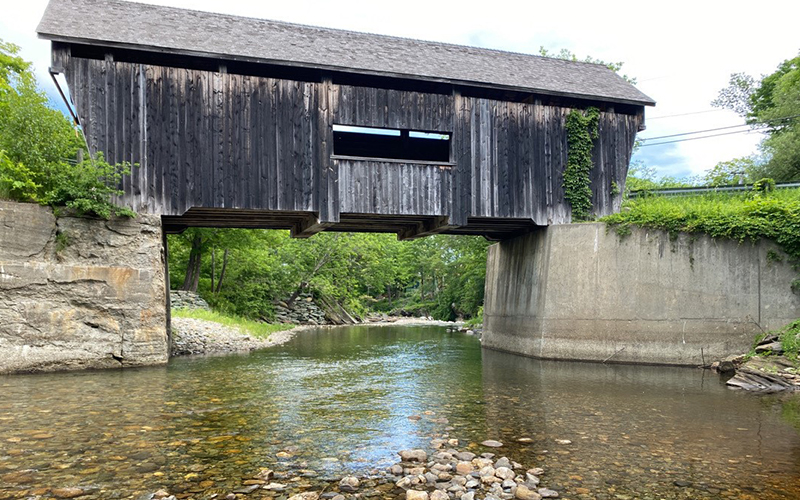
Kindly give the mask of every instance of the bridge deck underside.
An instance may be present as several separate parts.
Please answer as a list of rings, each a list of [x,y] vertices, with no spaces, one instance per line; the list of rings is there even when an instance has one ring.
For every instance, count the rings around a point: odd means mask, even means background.
[[[277,229],[290,230],[296,237],[307,237],[322,231],[396,233],[400,239],[410,239],[435,234],[480,235],[492,240],[502,240],[529,232],[539,226],[529,219],[518,219],[469,217],[466,226],[450,226],[446,217],[342,213],[337,223],[317,224],[317,214],[313,212],[293,211],[269,211],[240,209],[192,208],[180,216],[162,216],[164,230],[168,233],[179,233],[190,227],[242,228],[257,229]]]

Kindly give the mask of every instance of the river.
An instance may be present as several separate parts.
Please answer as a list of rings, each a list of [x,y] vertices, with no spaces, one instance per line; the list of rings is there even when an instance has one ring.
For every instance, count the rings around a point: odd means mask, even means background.
[[[492,438],[505,444],[495,451],[525,465],[545,468],[543,483],[561,493],[561,498],[636,499],[709,498],[800,499],[800,400],[797,396],[759,395],[728,390],[717,375],[698,369],[540,361],[481,349],[477,338],[435,327],[358,327],[305,331],[283,346],[246,355],[173,359],[166,367],[0,377],[0,499],[49,498],[48,488],[81,487],[87,492],[81,499],[140,498],[162,487],[185,498],[221,498],[266,466],[292,485],[317,484],[352,473],[362,476],[376,475],[397,460],[396,450],[428,446],[430,439],[444,434],[460,440],[460,447],[483,452],[480,442]],[[288,495],[259,490],[246,497],[261,499]]]

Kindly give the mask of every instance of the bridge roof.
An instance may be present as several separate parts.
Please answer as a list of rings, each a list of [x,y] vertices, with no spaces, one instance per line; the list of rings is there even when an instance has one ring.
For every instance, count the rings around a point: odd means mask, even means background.
[[[58,41],[242,61],[248,61],[371,75],[449,83],[638,105],[653,105],[654,101],[612,71],[602,65],[473,47],[348,31],[115,0],[51,0],[37,29],[42,38]]]

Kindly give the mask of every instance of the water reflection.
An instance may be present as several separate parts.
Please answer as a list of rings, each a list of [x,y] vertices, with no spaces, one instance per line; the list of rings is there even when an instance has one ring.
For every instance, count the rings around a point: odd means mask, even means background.
[[[483,358],[484,393],[495,395],[486,407],[491,416],[487,421],[503,422],[489,429],[510,443],[520,436],[531,436],[535,441],[523,447],[517,444],[517,452],[545,465],[565,489],[587,488],[596,493],[633,494],[634,498],[678,494],[676,484],[691,483],[689,497],[712,496],[726,492],[757,494],[758,498],[800,498],[800,439],[796,431],[783,423],[779,417],[781,407],[779,399],[728,390],[719,377],[703,371],[681,368],[592,364],[542,361],[485,351]],[[499,420],[500,415],[520,415],[516,418]],[[557,439],[571,440],[570,445],[558,445]]]
[[[522,462],[547,468],[547,486],[556,486],[566,498],[800,498],[800,439],[794,426],[800,425],[800,398],[764,397],[727,390],[717,377],[694,369],[545,362],[480,349],[476,339],[435,328],[389,327],[356,327],[306,332],[284,347],[243,356],[173,360],[166,368],[5,377],[0,379],[0,499],[35,496],[39,488],[79,486],[91,492],[83,498],[134,498],[162,487],[190,498],[202,498],[236,488],[262,466],[303,476],[310,482],[351,472],[364,474],[395,461],[395,450],[426,445],[431,436],[447,432],[478,451],[484,451],[477,443],[492,437],[507,444],[501,451]]]

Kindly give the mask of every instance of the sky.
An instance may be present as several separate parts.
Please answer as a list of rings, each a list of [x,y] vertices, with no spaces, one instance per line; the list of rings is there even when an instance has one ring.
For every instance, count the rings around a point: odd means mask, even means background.
[[[732,112],[712,108],[710,103],[728,82],[731,73],[744,72],[758,77],[773,72],[782,61],[794,57],[800,50],[800,33],[796,28],[800,5],[796,0],[768,0],[757,2],[705,0],[661,2],[637,1],[521,1],[495,0],[488,2],[406,0],[402,2],[339,0],[252,1],[240,0],[138,0],[149,3],[320,26],[535,54],[543,47],[555,53],[564,48],[582,57],[589,56],[607,61],[624,62],[622,73],[636,78],[638,88],[657,102],[655,107],[646,109],[646,130],[638,137],[649,138],[743,124],[743,119]],[[641,148],[633,157],[663,176],[683,177],[701,174],[719,162],[757,153],[761,135],[753,132]],[[57,95],[48,75],[50,43],[36,38],[35,29],[48,0],[1,0],[0,38],[21,46],[24,58],[33,62],[42,85],[53,97]]]

